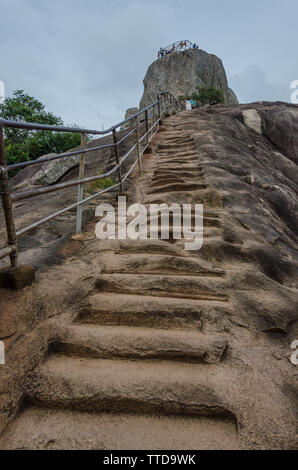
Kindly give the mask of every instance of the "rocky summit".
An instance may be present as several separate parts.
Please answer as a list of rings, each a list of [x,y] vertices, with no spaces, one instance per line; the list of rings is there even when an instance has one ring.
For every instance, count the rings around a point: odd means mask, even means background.
[[[182,52],[173,52],[162,57],[152,63],[148,69],[144,79],[144,93],[140,102],[140,110],[147,106],[155,100],[158,92],[166,90],[170,92],[177,98],[181,95],[188,95],[196,91],[196,86],[213,86],[219,89],[223,92],[226,104],[233,104],[238,103],[235,93],[229,88],[225,70],[221,59],[200,49],[188,49]]]

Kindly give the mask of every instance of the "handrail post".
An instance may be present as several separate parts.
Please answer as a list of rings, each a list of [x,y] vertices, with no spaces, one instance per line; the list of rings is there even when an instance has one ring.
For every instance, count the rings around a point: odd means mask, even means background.
[[[148,134],[148,110],[145,111],[145,116],[146,132],[146,141],[147,145],[149,143]]]
[[[76,233],[80,233],[82,229],[82,205],[77,206],[76,225]],[[80,153],[79,174],[79,179],[83,179],[84,178],[85,168],[85,155],[83,152],[81,155]],[[81,202],[83,198],[84,186],[84,184],[79,184],[78,187],[78,202]],[[81,145],[82,149],[84,149],[86,145],[86,134],[84,131],[81,135]]]
[[[141,174],[142,170],[141,154],[140,149],[139,132],[139,126],[138,117],[136,120],[136,137],[137,153],[138,161],[139,171]]]
[[[153,105],[150,111],[151,111],[151,118],[149,122],[151,130],[150,133],[150,140],[151,140],[153,133],[153,128],[152,128],[154,120],[155,107],[154,103]]]
[[[12,203],[9,191],[8,179],[7,164],[5,150],[4,134],[2,125],[0,128],[0,163],[1,167],[0,172],[0,190],[2,202],[6,224],[7,235],[8,239],[8,245],[14,248],[10,255],[10,259],[11,267],[13,268],[18,266],[18,261],[17,240],[15,226],[14,222],[13,213]]]
[[[116,131],[117,130],[113,129],[113,139],[115,151],[115,155],[117,164],[118,165],[120,161],[119,154],[118,142],[117,141]],[[122,177],[121,164],[118,169],[118,174],[120,185],[121,191],[123,194],[123,184]]]
[[[160,94],[159,92],[157,96],[158,102],[158,117],[160,121],[161,118],[161,107],[160,98]]]

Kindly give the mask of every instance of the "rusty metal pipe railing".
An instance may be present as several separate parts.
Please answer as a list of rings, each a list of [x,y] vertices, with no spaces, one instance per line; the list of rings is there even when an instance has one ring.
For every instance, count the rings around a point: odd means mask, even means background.
[[[120,145],[122,143],[135,132],[135,129],[134,128],[126,134],[124,135],[126,136],[122,137],[119,141],[118,139],[118,145]]]
[[[80,134],[84,132],[87,134],[98,135],[105,135],[113,132],[113,130],[123,126],[125,124],[138,116],[142,114],[147,110],[151,108],[156,102],[149,105],[128,118],[105,130],[92,130],[84,128],[59,126],[42,124],[33,123],[29,123],[24,121],[16,121],[0,119],[0,127],[7,128],[18,128],[34,130],[63,132],[80,133]],[[160,92],[159,95],[172,94],[166,91],[164,92]],[[177,100],[173,97],[175,101]]]
[[[60,183],[43,188],[39,188],[32,190],[24,191],[11,194],[11,200],[14,202],[21,200],[28,199],[40,195],[49,193],[86,183],[102,179],[110,176],[118,170],[119,168],[132,152],[136,148],[133,146],[121,159],[112,169],[105,173],[101,175],[97,175],[80,179]],[[148,130],[149,133],[157,124],[160,121],[158,119]],[[147,133],[138,139],[140,143],[147,137]],[[119,141],[117,145],[119,145]],[[114,144],[111,145],[114,146]]]
[[[83,150],[78,150],[61,154],[53,155],[47,157],[43,157],[38,159],[19,163],[6,166],[9,171],[15,169],[19,169],[23,167],[25,167],[36,164],[39,164],[50,161],[69,157],[87,153],[93,151],[111,147],[113,146],[112,142],[111,144],[106,144],[94,147],[89,147]]]
[[[177,41],[165,47],[161,48],[164,52],[180,52],[187,49],[191,49],[193,47],[193,43],[191,41],[187,40],[183,40],[181,41]]]
[[[0,190],[7,231],[8,246],[0,250],[0,260],[9,255],[12,267],[16,267],[18,262],[17,237],[70,210],[77,208],[76,229],[81,231],[82,205],[108,191],[120,188],[123,193],[123,184],[128,178],[138,163],[141,172],[141,157],[151,140],[158,130],[160,122],[169,105],[172,104],[174,108],[178,109],[178,104],[175,98],[168,92],[162,92],[157,95],[157,100],[153,103],[126,119],[106,130],[100,131],[81,128],[62,127],[0,119]],[[68,132],[81,133],[81,149],[50,156],[27,162],[23,162],[7,166],[5,151],[4,128],[17,128],[41,131]],[[18,169],[30,165],[47,162],[53,160],[70,157],[80,154],[79,179],[57,184],[44,188],[38,188],[33,190],[11,193],[8,184],[8,172],[13,169]],[[74,186],[78,186],[78,198],[77,202],[68,206],[21,229],[16,232],[13,214],[12,203],[18,201],[68,188]],[[84,177],[85,153],[105,148],[114,148],[116,163],[112,169],[101,175]],[[119,182],[85,198],[83,196],[83,188],[85,183],[105,178],[115,173],[118,173]],[[101,135],[112,134],[112,143],[86,148],[86,134]],[[121,158],[120,156],[120,145],[135,132],[137,140]],[[129,122],[137,123],[119,141],[116,130]],[[135,150],[137,154],[132,164],[123,177],[122,173],[122,165]],[[144,134],[140,135],[140,130],[145,127]],[[141,115],[145,116],[144,120],[138,121],[143,117]],[[146,145],[141,145],[144,140]]]
[[[0,251],[0,260],[5,258],[6,257],[11,255],[15,249],[15,247],[11,246],[5,248],[1,250]]]
[[[120,184],[119,182],[111,187],[105,189],[82,200],[58,211],[28,226],[16,232],[17,237],[33,229],[54,218],[70,210],[78,207],[79,206],[84,204],[94,198],[119,186]]]
[[[161,105],[160,100],[160,96],[158,93],[157,98],[158,114],[158,118],[161,119]]]
[[[48,187],[31,190],[22,192],[18,192],[11,195],[11,198],[13,202],[30,198],[39,195],[46,194],[52,192],[81,184],[90,182],[102,179],[110,176],[117,171],[120,166],[126,159],[129,155],[126,154],[119,162],[119,163],[110,170],[104,174],[100,175],[93,176],[66,182],[64,183],[59,183],[55,185],[52,185]]]
[[[9,246],[14,248],[9,254],[11,263],[11,267],[17,267],[18,263],[17,244],[17,240],[14,220],[13,215],[12,202],[9,190],[8,179],[8,175],[5,169],[7,165],[6,159],[4,137],[3,127],[0,124],[0,162],[2,169],[0,173],[0,190],[1,196],[5,219],[8,243]]]
[[[123,189],[122,174],[120,161],[119,152],[119,145],[117,141],[116,131],[114,128],[113,133],[113,139],[115,151],[115,156],[118,167],[118,176],[121,189],[121,192],[123,192]]]
[[[137,153],[138,163],[139,171],[141,174],[142,170],[141,153],[140,145],[139,128],[138,118],[137,117],[136,128],[135,126],[136,138],[136,143]]]
[[[77,208],[76,227],[76,233],[77,233],[81,232],[82,224],[82,206],[80,203]],[[79,178],[81,181],[84,177],[85,171],[85,154],[82,152],[80,156],[79,171]],[[80,183],[78,186],[78,202],[80,202],[83,198],[84,183]],[[81,147],[83,151],[86,145],[86,133],[82,133],[81,136]]]
[[[116,184],[97,193],[79,201],[46,217],[18,231],[16,234],[17,237],[27,232],[60,215],[70,210],[81,206],[92,199],[106,192],[110,191],[115,188],[120,186],[120,182]],[[126,180],[131,173],[135,166],[138,161],[137,159],[132,166],[122,179],[122,183]],[[129,151],[125,156],[126,159],[132,152],[136,147],[136,143]],[[104,175],[100,175],[101,179]],[[143,154],[144,148],[141,153]],[[124,156],[122,160],[124,162]]]

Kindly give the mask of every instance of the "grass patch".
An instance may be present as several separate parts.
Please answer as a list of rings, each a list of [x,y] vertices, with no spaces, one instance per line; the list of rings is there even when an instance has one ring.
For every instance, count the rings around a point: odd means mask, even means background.
[[[88,193],[92,193],[96,191],[100,191],[101,190],[106,189],[114,185],[115,183],[114,179],[111,177],[108,177],[93,181],[86,186],[85,191]],[[102,174],[102,170],[98,170],[97,174],[100,175]]]

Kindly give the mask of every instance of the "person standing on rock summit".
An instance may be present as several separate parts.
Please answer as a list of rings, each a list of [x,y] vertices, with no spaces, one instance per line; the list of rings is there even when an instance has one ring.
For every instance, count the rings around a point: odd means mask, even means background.
[[[196,105],[196,104],[195,100],[191,99],[190,101],[191,107],[191,109],[194,109]]]
[[[164,51],[161,47],[158,53],[158,59],[163,57],[164,53]]]

